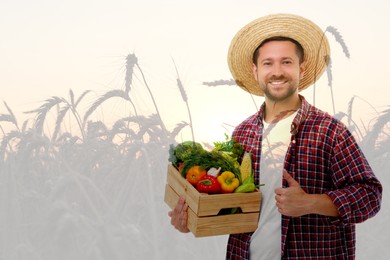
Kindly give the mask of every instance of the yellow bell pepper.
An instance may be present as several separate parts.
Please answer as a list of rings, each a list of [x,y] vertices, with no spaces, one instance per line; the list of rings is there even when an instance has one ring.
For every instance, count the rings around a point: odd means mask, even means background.
[[[239,180],[232,172],[228,171],[225,171],[217,177],[218,182],[221,184],[221,189],[222,193],[231,193],[238,187],[240,183]]]

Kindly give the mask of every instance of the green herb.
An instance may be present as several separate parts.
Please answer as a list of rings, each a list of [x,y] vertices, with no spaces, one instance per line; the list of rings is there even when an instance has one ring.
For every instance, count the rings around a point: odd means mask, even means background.
[[[212,150],[224,152],[227,155],[231,157],[237,161],[240,162],[244,152],[244,149],[242,145],[238,143],[235,139],[231,138],[225,133],[225,141],[221,142],[214,142],[214,144],[215,148]]]
[[[236,160],[230,157],[225,155],[219,151],[208,151],[204,150],[200,152],[194,151],[184,163],[183,167],[180,172],[184,176],[189,169],[193,166],[197,165],[207,170],[213,167],[217,168],[221,167],[221,172],[226,171],[232,171],[237,177],[239,174],[239,165]]]

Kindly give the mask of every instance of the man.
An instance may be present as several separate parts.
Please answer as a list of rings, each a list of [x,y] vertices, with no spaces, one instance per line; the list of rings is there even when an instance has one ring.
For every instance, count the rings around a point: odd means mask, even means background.
[[[314,83],[326,68],[330,53],[328,41],[320,28],[309,20],[294,15],[278,14],[264,17],[251,22],[239,31],[233,39],[229,50],[228,59],[229,67],[235,80],[240,87],[252,94],[264,95],[265,101],[259,111],[245,120],[234,129],[233,137],[244,146],[245,151],[251,152],[256,182],[264,184],[261,188],[263,197],[258,228],[254,233],[234,234],[229,236],[226,259],[355,259],[355,224],[362,222],[379,212],[382,194],[382,187],[350,132],[342,123],[311,105],[298,92]],[[175,209],[169,213],[173,225],[182,232],[188,232],[186,225],[186,204],[182,198]]]

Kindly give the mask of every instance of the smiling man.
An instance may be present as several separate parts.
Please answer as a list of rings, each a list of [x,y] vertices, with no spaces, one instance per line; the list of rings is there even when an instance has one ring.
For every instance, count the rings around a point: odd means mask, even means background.
[[[265,100],[259,111],[246,119],[234,129],[232,137],[244,146],[245,152],[251,152],[256,184],[261,184],[262,200],[258,228],[254,233],[233,234],[229,236],[226,259],[254,259],[258,260],[289,259],[355,259],[355,224],[362,222],[374,216],[380,209],[382,194],[382,187],[354,138],[345,125],[328,114],[309,104],[299,92],[313,84],[325,70],[330,54],[327,38],[319,27],[303,17],[287,14],[277,14],[256,19],[241,29],[232,40],[228,55],[228,64],[237,85],[251,94],[264,96]],[[169,213],[172,225],[182,232],[188,232],[186,205],[182,197],[174,210]]]
[[[330,54],[327,38],[319,27],[303,17],[287,14],[278,14],[264,17],[253,21],[240,30],[233,39],[229,49],[228,62],[233,76],[239,86],[251,94],[264,96],[265,101],[259,111],[245,120],[234,129],[233,137],[243,145],[246,152],[252,152],[256,182],[264,184],[261,188],[263,198],[258,228],[254,233],[236,234],[229,237],[226,259],[355,259],[355,224],[362,222],[375,215],[380,210],[382,187],[352,135],[344,125],[328,114],[309,104],[298,92],[313,84],[325,70]]]

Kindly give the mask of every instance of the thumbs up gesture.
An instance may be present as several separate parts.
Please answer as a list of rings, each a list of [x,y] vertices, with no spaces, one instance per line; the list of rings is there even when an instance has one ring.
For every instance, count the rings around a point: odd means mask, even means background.
[[[310,213],[310,195],[305,192],[297,181],[284,169],[283,172],[283,177],[287,182],[289,187],[285,188],[280,187],[275,189],[275,194],[276,206],[281,214],[288,216],[292,216],[295,217],[304,215]]]

